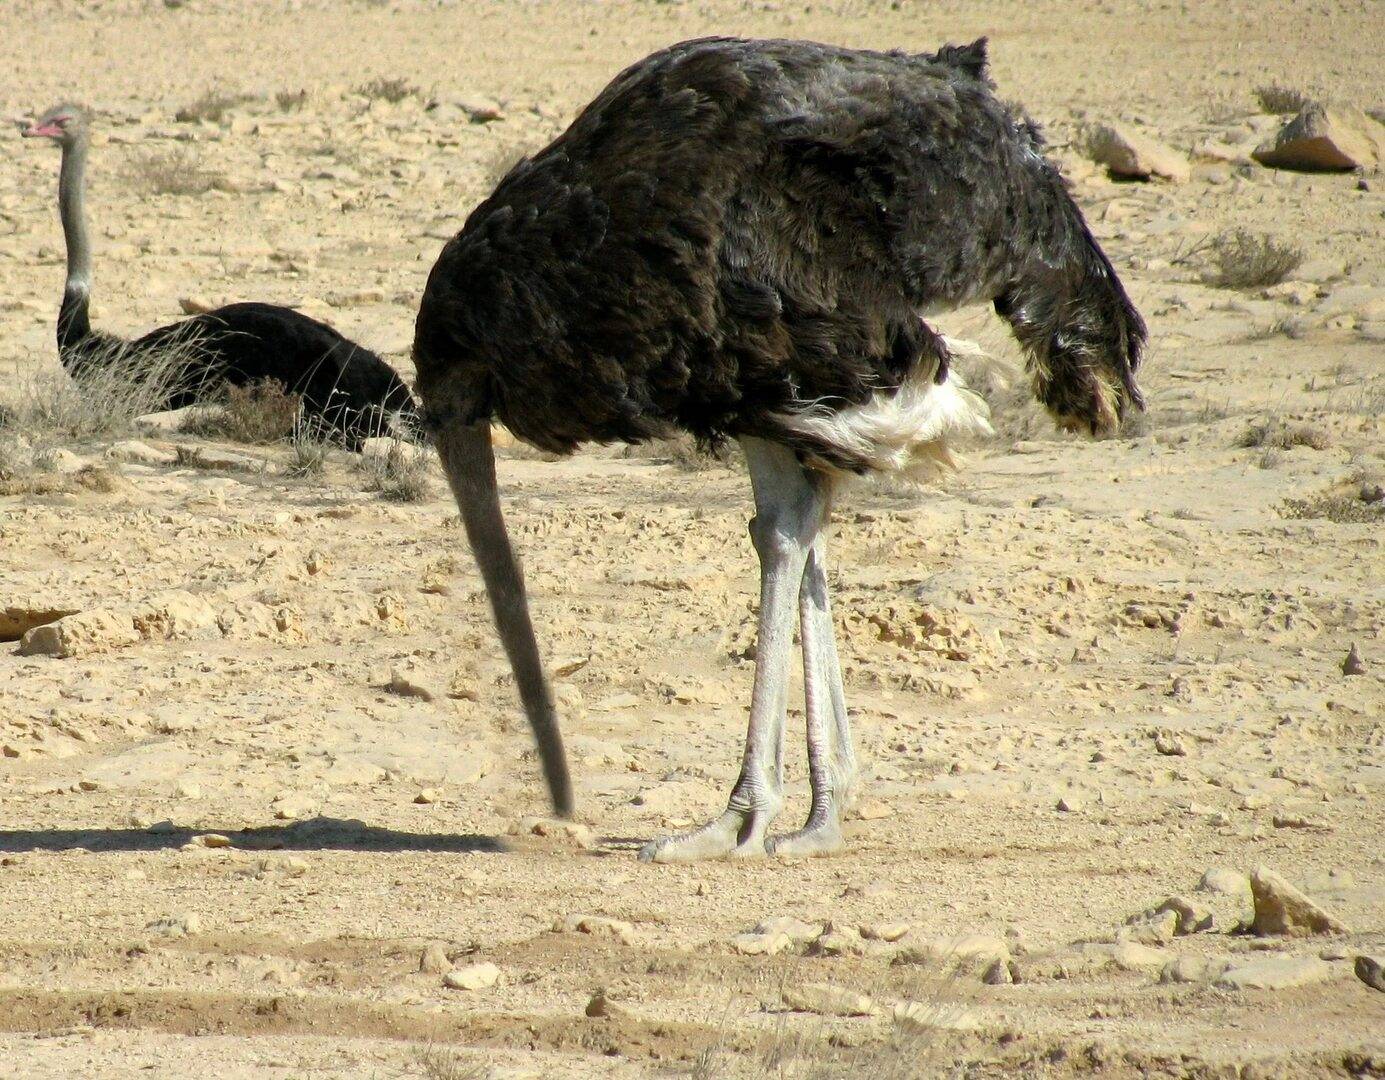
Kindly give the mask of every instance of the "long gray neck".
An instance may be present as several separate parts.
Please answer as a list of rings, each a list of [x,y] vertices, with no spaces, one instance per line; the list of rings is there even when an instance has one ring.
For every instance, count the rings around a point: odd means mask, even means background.
[[[58,342],[61,349],[77,344],[90,333],[88,310],[92,279],[92,259],[85,212],[85,178],[88,142],[85,134],[63,148],[59,187],[59,206],[67,253],[67,273],[58,329]]]

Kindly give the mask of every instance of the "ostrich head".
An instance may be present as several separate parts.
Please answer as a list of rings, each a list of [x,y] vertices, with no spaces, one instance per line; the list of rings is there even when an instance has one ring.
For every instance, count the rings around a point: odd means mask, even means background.
[[[62,104],[51,108],[21,132],[25,138],[48,138],[66,149],[87,137],[88,125],[86,112],[76,105]]]

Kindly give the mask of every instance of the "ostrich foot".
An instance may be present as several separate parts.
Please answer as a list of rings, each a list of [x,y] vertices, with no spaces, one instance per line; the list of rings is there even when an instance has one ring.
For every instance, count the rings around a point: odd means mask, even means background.
[[[845,843],[838,817],[835,812],[812,815],[806,825],[798,831],[768,841],[767,848],[770,854],[784,858],[809,858],[835,854],[843,850]]]
[[[768,854],[766,835],[770,824],[777,815],[778,807],[743,810],[730,807],[716,819],[690,832],[656,839],[648,843],[639,854],[640,861],[665,863],[690,862],[722,858],[744,859],[763,858]]]

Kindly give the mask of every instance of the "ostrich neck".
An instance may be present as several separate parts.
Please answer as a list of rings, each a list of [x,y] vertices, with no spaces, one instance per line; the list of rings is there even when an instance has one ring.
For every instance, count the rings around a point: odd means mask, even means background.
[[[65,364],[76,363],[78,347],[90,337],[89,304],[92,276],[90,247],[84,206],[87,142],[84,136],[63,150],[59,188],[59,206],[67,253],[67,273],[57,330],[59,350]]]
[[[63,149],[59,188],[59,205],[67,252],[67,291],[89,292],[91,285],[91,254],[85,212],[85,178],[88,144],[84,138]]]

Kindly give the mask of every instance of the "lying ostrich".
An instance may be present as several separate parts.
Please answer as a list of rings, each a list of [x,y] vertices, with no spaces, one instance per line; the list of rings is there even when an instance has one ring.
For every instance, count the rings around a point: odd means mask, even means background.
[[[301,397],[305,412],[357,449],[362,439],[385,431],[390,414],[398,412],[407,424],[415,420],[415,405],[409,390],[384,360],[320,322],[285,307],[260,303],[236,303],[155,330],[127,344],[136,356],[170,349],[190,355],[190,367],[171,389],[164,408],[180,408],[225,383],[243,385],[273,378]],[[108,358],[125,343],[91,329],[88,311],[92,277],[91,254],[85,211],[85,170],[90,140],[88,116],[77,106],[60,104],[22,131],[24,136],[51,139],[62,148],[58,203],[67,250],[67,274],[57,331],[60,358],[67,371],[80,383],[84,369]]]
[[[987,299],[1010,325],[1027,355],[1036,395],[1063,427],[1110,433],[1128,407],[1143,407],[1135,376],[1146,328],[1041,145],[1036,126],[995,98],[985,70],[985,40],[927,55],[857,51],[806,42],[706,39],[672,46],[622,72],[549,147],[512,169],[443,251],[429,278],[416,325],[417,384],[533,728],[556,811],[568,814],[574,805],[556,718],[499,505],[490,432],[492,417],[542,450],[566,454],[584,441],[638,441],[685,431],[707,446],[736,437],[748,464],[756,509],[749,530],[761,564],[761,596],[748,739],[726,812],[693,832],[652,841],[640,854],[644,860],[682,861],[724,856],[827,854],[842,847],[841,814],[857,779],[829,606],[823,532],[838,479],[847,474],[898,473],[946,460],[948,437],[988,429],[985,406],[950,372],[947,344],[919,315]],[[782,806],[782,742],[795,604],[801,626],[811,807],[804,829],[771,841],[766,831]]]

